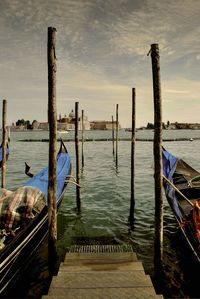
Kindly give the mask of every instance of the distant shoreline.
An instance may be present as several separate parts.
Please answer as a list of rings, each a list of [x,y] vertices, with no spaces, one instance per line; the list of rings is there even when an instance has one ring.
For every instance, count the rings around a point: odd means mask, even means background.
[[[195,140],[200,140],[200,137],[196,137],[198,138],[172,138],[166,139],[166,138],[161,141],[165,142],[182,141],[189,141],[191,142]],[[112,138],[86,138],[85,137],[84,142],[101,141],[113,141]],[[20,139],[19,142],[49,142],[49,139]],[[136,138],[136,141],[147,142],[153,142],[153,138]],[[74,139],[72,138],[63,138],[63,141],[66,142],[74,142]],[[131,138],[118,138],[118,141],[131,141]],[[80,139],[79,137],[79,141],[82,141],[81,137]],[[59,139],[56,140],[59,141]],[[116,141],[115,139],[114,141]]]
[[[17,132],[21,133],[26,132],[49,132],[49,130],[41,129],[25,129],[27,130],[13,129],[11,127],[10,132]],[[170,128],[172,129],[161,129],[164,131],[185,131],[183,130],[192,131],[200,131],[200,128],[180,128],[176,129]],[[154,131],[154,129],[141,128],[137,128],[136,131],[136,132],[141,131]],[[88,132],[103,131],[113,131],[110,129],[104,130],[100,130],[101,129],[97,130],[84,130]],[[125,131],[130,133],[133,130],[125,128],[122,128],[118,130],[121,131]],[[65,131],[68,132],[73,132],[76,130],[71,130],[69,131]],[[2,131],[2,128],[0,128],[0,131]],[[80,129],[79,131],[81,131]]]

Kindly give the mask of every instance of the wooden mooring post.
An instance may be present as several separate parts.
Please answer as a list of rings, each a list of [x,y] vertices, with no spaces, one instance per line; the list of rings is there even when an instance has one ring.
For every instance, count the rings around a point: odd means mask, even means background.
[[[52,263],[52,257],[55,253],[55,245],[57,238],[57,218],[56,195],[56,166],[57,144],[57,123],[56,100],[56,58],[55,54],[56,36],[56,29],[49,26],[48,31],[48,91],[48,112],[49,134],[49,172],[48,195],[48,214],[49,236],[49,259]]]
[[[159,49],[158,44],[152,44],[151,48],[152,70],[153,82],[154,108],[154,169],[155,191],[155,244],[154,257],[155,273],[159,273],[162,269],[163,251],[163,208],[162,185],[162,108],[161,91],[160,72]]]
[[[134,227],[134,217],[135,199],[135,168],[134,166],[135,162],[134,157],[135,159],[135,88],[132,88],[132,129],[131,148],[131,192],[130,207],[130,211],[129,220],[130,228],[133,229]]]
[[[76,102],[75,105],[75,144],[76,162],[76,184],[77,182],[76,189],[76,198],[77,208],[77,212],[80,213],[81,209],[80,191],[80,174],[79,157],[79,139],[78,135],[79,123],[79,102]]]
[[[6,188],[6,159],[7,141],[6,123],[7,115],[7,102],[4,98],[3,102],[2,115],[2,169],[1,186],[2,188]]]
[[[112,116],[112,140],[113,152],[113,157],[114,155],[114,151],[115,153],[114,146],[114,123],[113,114]]]
[[[84,167],[84,110],[82,110],[82,171]]]
[[[119,130],[118,115],[118,103],[116,106],[116,167],[118,167],[118,134]]]

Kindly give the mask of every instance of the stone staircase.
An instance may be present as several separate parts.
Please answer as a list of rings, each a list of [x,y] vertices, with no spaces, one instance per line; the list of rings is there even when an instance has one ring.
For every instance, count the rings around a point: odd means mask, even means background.
[[[41,299],[114,299],[133,299],[137,298],[140,299],[163,298],[163,296],[156,294],[149,275],[145,274],[143,266],[141,262],[137,260],[137,257],[130,246],[110,245],[90,245],[88,246],[75,246],[66,254],[64,262],[60,266],[59,271],[57,276],[53,277],[49,290],[48,295],[44,295]]]

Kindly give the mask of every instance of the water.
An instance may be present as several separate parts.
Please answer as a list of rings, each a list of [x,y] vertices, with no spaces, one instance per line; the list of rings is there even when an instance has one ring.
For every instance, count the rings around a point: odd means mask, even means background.
[[[135,227],[134,231],[130,232],[127,221],[129,215],[130,195],[130,141],[119,141],[118,168],[112,154],[112,142],[93,141],[84,143],[85,166],[81,178],[81,194],[82,210],[81,215],[77,215],[74,209],[76,205],[75,186],[71,185],[68,188],[60,208],[58,216],[58,240],[57,245],[59,262],[63,260],[67,247],[76,242],[101,242],[128,243],[133,245],[133,249],[137,252],[138,257],[143,263],[146,272],[153,278],[154,215],[153,146],[153,142],[137,142],[135,156]],[[200,293],[195,286],[195,270],[187,265],[187,260],[183,254],[183,246],[177,233],[177,225],[164,196],[164,257],[166,276],[165,286],[161,288],[167,298],[185,298],[200,297]],[[31,171],[35,173],[48,163],[48,143],[42,142],[23,142],[18,140],[29,139],[43,139],[48,138],[48,132],[11,132],[10,154],[7,166],[7,188],[13,190],[28,178],[24,175],[24,161],[32,166]],[[45,241],[19,283],[15,292],[15,297],[26,298],[39,298],[48,290],[49,280],[47,266],[47,243]],[[196,169],[200,169],[199,148],[200,140],[192,141],[182,141],[164,142],[164,146],[173,153],[184,159]],[[164,138],[200,138],[200,131],[180,130],[178,131],[164,131]],[[84,133],[86,138],[111,138],[111,131],[92,131]],[[75,177],[75,147],[73,142],[68,142],[67,147],[72,159],[73,173]],[[136,138],[153,138],[153,131],[138,131]],[[121,130],[118,137],[130,137],[131,133]],[[70,132],[66,137],[72,137],[75,132]],[[188,277],[188,270],[191,272]]]

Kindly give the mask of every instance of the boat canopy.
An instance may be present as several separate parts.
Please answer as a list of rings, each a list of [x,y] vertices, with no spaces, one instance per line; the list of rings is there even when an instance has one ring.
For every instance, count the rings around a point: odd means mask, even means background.
[[[171,154],[163,148],[162,154],[163,174],[167,179],[173,183],[173,175],[176,169],[177,164],[179,160],[179,159]],[[175,192],[175,189],[168,183],[164,181],[165,187],[165,192],[168,199],[168,201],[173,211],[177,218],[180,222],[183,220],[183,216],[182,212],[179,207]]]
[[[66,178],[66,177],[69,173],[71,162],[69,154],[63,153],[62,152],[58,154],[57,158],[56,177],[56,199],[58,200],[60,196],[62,193]],[[45,167],[44,169],[40,171],[37,175],[34,176],[25,183],[24,186],[29,186],[36,187],[42,191],[45,195],[47,198],[48,192],[48,167]]]

